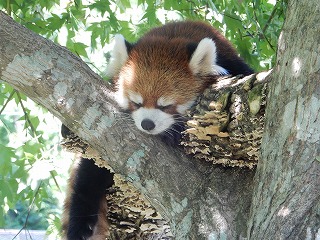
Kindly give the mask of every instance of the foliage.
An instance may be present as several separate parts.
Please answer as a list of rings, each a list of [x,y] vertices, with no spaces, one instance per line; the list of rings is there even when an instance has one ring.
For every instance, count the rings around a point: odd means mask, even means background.
[[[57,199],[53,196],[52,192],[57,191],[56,178],[58,175],[52,162],[51,157],[58,156],[59,145],[57,144],[58,140],[56,133],[49,133],[44,134],[43,125],[44,121],[50,123],[49,119],[45,119],[44,111],[40,108],[36,108],[33,103],[24,96],[7,85],[0,83],[0,97],[1,101],[0,116],[0,190],[0,214],[5,217],[0,219],[0,227],[12,228],[45,229],[49,228],[48,217],[51,214],[57,214],[59,210],[57,206]],[[50,145],[55,142],[55,145]]]
[[[140,0],[124,0],[94,1],[78,0],[74,1],[16,0],[0,0],[0,8],[4,9],[19,22],[37,33],[63,45],[87,60],[88,52],[96,51],[110,42],[110,37],[117,33],[123,34],[128,41],[133,41],[147,30],[162,23],[173,20],[190,19],[206,20],[224,33],[227,38],[231,40],[248,63],[257,71],[267,68],[271,68],[274,61],[277,41],[281,28],[286,7],[284,0],[279,1],[271,0],[258,0],[253,1],[243,0],[229,0],[215,1],[209,0],[191,1],[179,1],[164,0],[160,1]],[[64,35],[64,41],[60,35]],[[86,39],[81,36],[86,36]]]
[[[272,0],[223,0],[219,1],[207,0],[163,0],[159,1],[143,0],[76,0],[72,1],[62,0],[0,0],[0,9],[5,11],[17,21],[33,31],[66,47],[81,57],[96,71],[101,74],[104,69],[112,36],[117,33],[123,34],[128,41],[134,41],[150,28],[171,20],[192,19],[205,20],[223,32],[226,37],[234,43],[242,57],[257,71],[270,68],[274,65],[277,41],[284,18],[286,6],[285,0],[276,1]],[[27,98],[4,83],[0,83],[0,179],[0,214],[4,215],[10,209],[8,218],[13,210],[16,214],[22,206],[29,207],[31,206],[39,211],[39,216],[43,213],[48,215],[48,210],[43,212],[44,205],[48,205],[52,213],[56,214],[55,200],[52,196],[50,187],[59,189],[56,178],[59,176],[54,168],[49,170],[50,175],[38,180],[36,186],[31,186],[29,172],[38,161],[48,161],[53,153],[57,155],[57,151],[53,151],[51,145],[56,135],[48,136],[47,132],[41,131],[39,127],[46,119],[41,115],[33,114],[34,110],[27,106]],[[24,140],[17,144],[12,144],[15,138],[20,138],[24,133]],[[15,105],[15,109],[21,109],[18,115],[17,110],[11,111],[12,105]],[[53,217],[51,222],[58,223],[57,218]],[[0,219],[0,226],[4,226],[4,219]],[[105,57],[100,53],[105,52]],[[18,127],[21,122],[22,128]]]
[[[47,216],[52,213],[57,215],[57,211],[53,211],[56,207],[56,203],[48,202],[49,201],[44,201],[43,207],[40,208],[42,209],[37,209],[37,211],[31,208],[29,212],[29,207],[26,202],[22,202],[20,201],[14,206],[15,210],[11,209],[9,210],[5,216],[5,226],[8,228],[14,229],[18,229],[25,225],[26,224],[34,230],[37,230],[46,229],[50,226],[46,220]]]

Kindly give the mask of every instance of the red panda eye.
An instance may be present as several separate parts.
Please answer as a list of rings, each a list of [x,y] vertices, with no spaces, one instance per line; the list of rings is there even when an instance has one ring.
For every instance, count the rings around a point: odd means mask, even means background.
[[[142,107],[142,103],[136,103],[132,101],[131,102],[131,103],[135,109],[138,109]]]
[[[159,110],[164,111],[169,109],[174,106],[171,104],[170,105],[162,106],[157,106],[157,107]]]

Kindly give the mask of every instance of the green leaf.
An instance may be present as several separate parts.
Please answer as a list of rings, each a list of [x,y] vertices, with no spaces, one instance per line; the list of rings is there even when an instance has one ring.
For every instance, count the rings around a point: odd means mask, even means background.
[[[4,228],[5,224],[5,220],[4,217],[1,217],[0,220],[0,227],[3,228]],[[1,216],[5,216],[4,210],[1,206],[0,210],[0,214]],[[0,202],[1,204],[1,199]],[[1,183],[0,185],[1,187]],[[1,197],[2,199],[2,196]]]
[[[12,167],[11,160],[15,158],[16,157],[15,153],[15,149],[8,147],[5,146],[0,144],[0,176],[6,176],[6,175],[11,173]]]
[[[64,23],[65,23],[65,19],[61,18],[57,15],[56,14],[52,14],[52,17],[48,18],[47,21],[48,25],[47,23],[47,28],[53,31],[61,29]]]
[[[102,13],[102,17],[108,10],[111,11],[109,7],[109,4],[107,4],[103,1],[96,1],[92,4],[88,5],[89,9],[93,10],[94,9]]]
[[[43,145],[39,143],[36,139],[34,139],[26,141],[22,147],[23,152],[24,152],[27,157],[34,158],[34,156],[39,155],[40,151],[43,147]]]
[[[29,116],[29,119],[34,129],[37,129],[39,125],[40,121],[38,117],[39,116]]]
[[[86,53],[86,49],[88,46],[80,42],[75,42],[73,46],[74,46],[74,50],[79,56],[83,56],[87,58],[88,58],[87,51]]]

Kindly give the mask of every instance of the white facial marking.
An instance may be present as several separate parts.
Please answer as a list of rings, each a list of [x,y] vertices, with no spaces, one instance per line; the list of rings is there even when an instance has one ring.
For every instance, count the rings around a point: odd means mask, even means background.
[[[212,39],[208,38],[203,38],[199,43],[190,60],[189,65],[192,71],[195,75],[198,74],[205,74],[224,75],[228,73],[228,71],[222,67],[218,65],[217,64],[217,51],[215,42]]]
[[[133,118],[138,129],[146,133],[155,135],[160,133],[164,131],[170,127],[175,121],[172,115],[164,112],[158,109],[151,109],[142,107],[137,110],[132,112],[132,118]],[[150,120],[155,124],[155,128],[149,131],[146,130],[142,128],[141,123],[142,121],[147,119]]]
[[[141,104],[143,103],[143,99],[141,95],[137,93],[130,91],[128,93],[129,99],[133,102],[137,104]]]
[[[122,109],[128,109],[129,107],[129,100],[124,94],[124,92],[123,81],[119,81],[118,91],[115,94],[115,99],[119,105]]]
[[[160,97],[157,101],[157,105],[160,106],[168,106],[176,103],[175,102],[174,100],[169,98],[170,99],[168,99],[164,97]]]
[[[194,101],[195,100],[191,100],[187,102],[187,103],[179,105],[177,105],[177,112],[181,114],[185,114],[186,110],[187,110],[193,105]]]

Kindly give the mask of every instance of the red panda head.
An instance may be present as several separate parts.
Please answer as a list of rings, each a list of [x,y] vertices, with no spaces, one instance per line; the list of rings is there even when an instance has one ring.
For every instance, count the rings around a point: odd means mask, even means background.
[[[113,59],[108,68],[108,75],[113,76],[117,84],[117,101],[122,108],[131,112],[137,128],[146,133],[151,134],[158,134],[166,131],[174,124],[178,115],[183,115],[187,109],[189,109],[197,97],[207,85],[206,77],[214,75],[225,74],[226,70],[216,64],[216,47],[214,41],[206,37],[198,43],[193,43],[184,39],[169,39],[158,37],[153,37],[143,38],[134,45],[129,45],[121,35],[117,35],[115,39],[115,44],[113,52]]]

